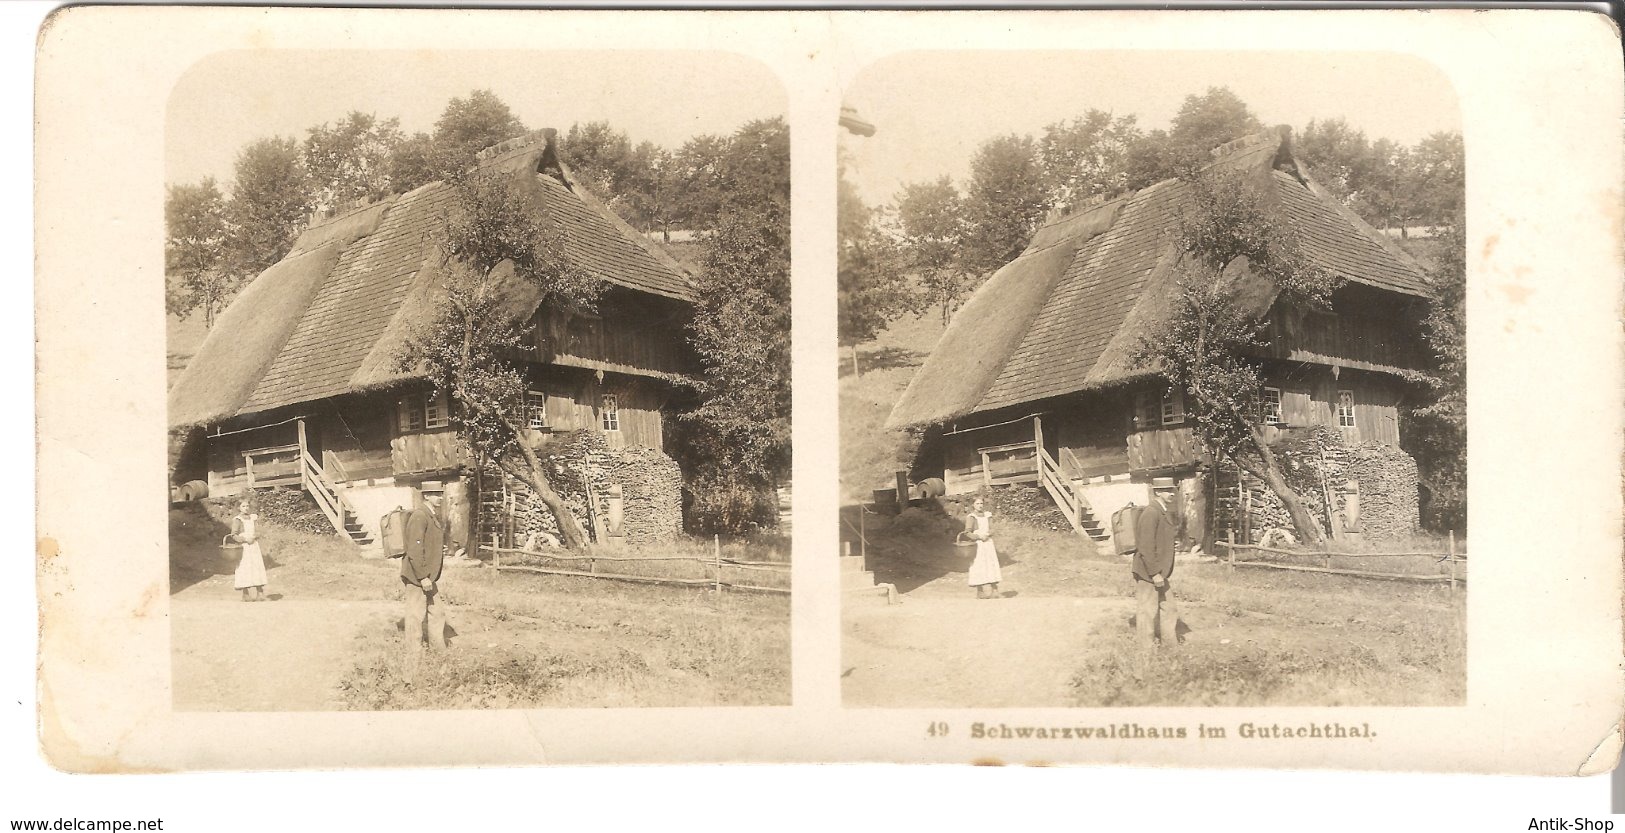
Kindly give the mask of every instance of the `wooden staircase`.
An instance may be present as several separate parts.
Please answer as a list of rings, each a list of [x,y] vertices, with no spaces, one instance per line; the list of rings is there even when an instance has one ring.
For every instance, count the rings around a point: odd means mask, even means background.
[[[894,584],[887,583],[876,583],[873,571],[866,569],[865,560],[862,556],[852,556],[844,555],[839,558],[842,593],[850,592],[865,593],[884,593],[888,604],[898,604],[898,595]]]
[[[1063,473],[1062,468],[1040,443],[1034,443],[1039,472],[1039,481],[1068,520],[1074,530],[1096,542],[1104,542],[1110,539],[1110,532],[1105,527],[1103,519],[1096,517],[1092,508],[1084,496]],[[1063,457],[1071,453],[1063,447]]]
[[[301,443],[299,451],[301,460],[300,473],[301,486],[312,495],[316,503],[331,523],[338,534],[348,539],[364,550],[377,549],[375,540],[361,522],[360,517],[328,479],[324,472]]]

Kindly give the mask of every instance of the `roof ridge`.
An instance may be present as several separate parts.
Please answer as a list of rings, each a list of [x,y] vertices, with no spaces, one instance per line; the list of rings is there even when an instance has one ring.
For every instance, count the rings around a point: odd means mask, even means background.
[[[477,164],[482,164],[495,158],[539,144],[544,148],[556,141],[557,132],[556,128],[546,127],[525,133],[499,142],[475,152],[475,160]]]

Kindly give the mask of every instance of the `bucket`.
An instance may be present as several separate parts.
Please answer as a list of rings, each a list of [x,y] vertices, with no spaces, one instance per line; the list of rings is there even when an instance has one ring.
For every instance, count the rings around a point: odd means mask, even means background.
[[[223,540],[220,547],[222,559],[234,568],[241,561],[243,544],[231,541],[231,536],[228,534]]]

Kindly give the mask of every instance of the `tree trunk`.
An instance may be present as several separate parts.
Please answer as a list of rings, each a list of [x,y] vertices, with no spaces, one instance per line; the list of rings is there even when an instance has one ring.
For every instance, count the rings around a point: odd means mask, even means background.
[[[1237,457],[1235,462],[1250,473],[1262,479],[1281,500],[1301,541],[1308,544],[1321,544],[1324,540],[1324,535],[1317,521],[1309,512],[1298,495],[1287,483],[1280,469],[1279,461],[1256,428],[1252,427],[1251,432],[1252,443],[1263,465],[1257,465],[1252,461]]]
[[[859,366],[858,346],[855,342],[852,346],[852,362],[854,374],[854,378],[861,378],[861,372]]]

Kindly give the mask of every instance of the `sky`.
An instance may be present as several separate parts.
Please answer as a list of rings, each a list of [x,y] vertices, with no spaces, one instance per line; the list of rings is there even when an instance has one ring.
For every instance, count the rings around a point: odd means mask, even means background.
[[[1341,117],[1372,139],[1387,138],[1409,145],[1436,131],[1460,131],[1460,116],[1454,90],[1441,72],[1419,58],[1387,53],[1288,52],[1037,52],[901,52],[862,69],[848,88],[844,101],[878,129],[873,137],[840,136],[848,176],[871,205],[890,201],[904,184],[949,175],[960,183],[968,176],[973,151],[988,138],[1007,133],[1040,135],[1045,125],[1079,116],[1091,108],[1136,117],[1141,129],[1166,128],[1187,95],[1224,85],[1237,94],[1265,124],[1288,124],[1299,130],[1310,120]]]
[[[786,94],[771,71],[746,57],[724,53],[688,51],[618,53],[553,51],[500,52],[236,50],[212,55],[190,68],[172,89],[168,107],[165,180],[171,184],[190,183],[211,175],[224,185],[230,181],[236,153],[246,144],[262,136],[281,135],[303,139],[312,125],[337,121],[354,109],[400,120],[404,133],[429,132],[448,101],[477,89],[492,89],[529,128],[555,127],[562,133],[573,123],[605,119],[637,142],[647,140],[672,148],[695,134],[730,133],[748,121],[786,114]]]

